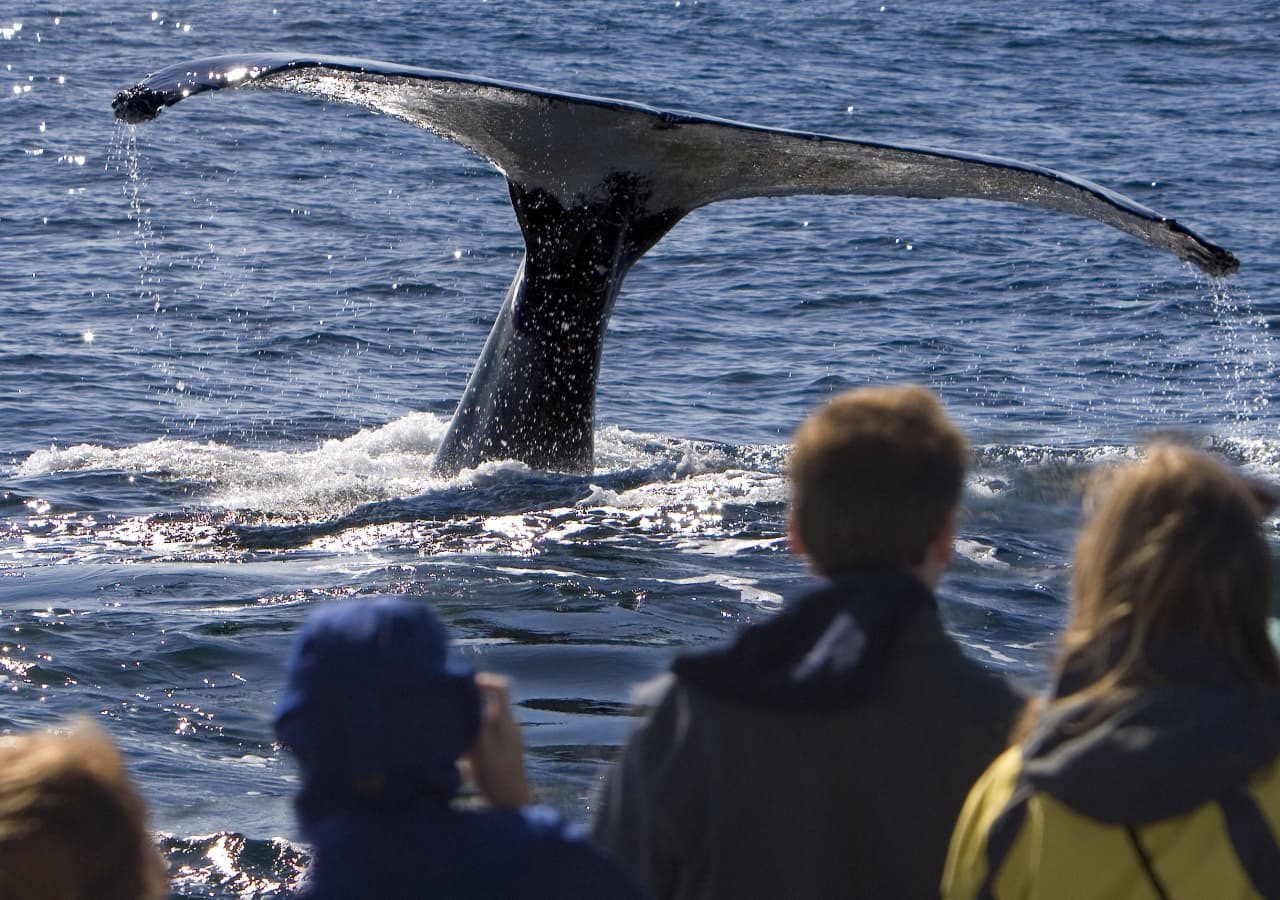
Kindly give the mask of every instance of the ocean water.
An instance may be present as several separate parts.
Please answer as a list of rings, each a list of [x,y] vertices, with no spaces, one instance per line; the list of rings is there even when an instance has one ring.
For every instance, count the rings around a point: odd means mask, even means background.
[[[1280,73],[1274,65],[1280,8],[1272,4],[838,2],[340,2],[145,6],[113,0],[57,6],[9,0],[0,20],[0,731],[47,727],[77,716],[96,718],[120,744],[146,794],[183,897],[287,897],[306,864],[289,808],[296,770],[271,739],[271,711],[290,639],[311,609],[335,599],[396,592],[428,601],[450,625],[469,663],[511,675],[539,795],[581,821],[602,763],[629,729],[628,691],[679,653],[770,614],[810,578],[784,542],[786,446],[795,423],[832,392],[865,384],[913,381],[934,387],[975,443],[956,562],[941,591],[946,620],[973,655],[1034,684],[1064,616],[1081,485],[1095,466],[1135,455],[1153,434],[1173,431],[1215,448],[1257,477],[1280,482],[1273,325],[1280,310]],[[114,123],[114,93],[173,61],[235,51],[288,51],[365,57],[649,103],[767,125],[1007,155],[1090,178],[1189,225],[1240,256],[1240,274],[1222,283],[1093,221],[1001,204],[846,197],[735,201],[696,211],[637,266],[622,291],[606,341],[598,400],[596,472],[566,477],[495,462],[442,482],[427,470],[523,248],[500,174],[462,149],[394,120],[293,95],[228,93],[194,98],[138,128]]]

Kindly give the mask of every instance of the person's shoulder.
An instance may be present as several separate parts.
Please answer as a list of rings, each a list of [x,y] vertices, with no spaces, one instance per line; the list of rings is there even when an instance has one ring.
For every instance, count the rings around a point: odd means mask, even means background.
[[[1021,697],[1019,690],[1009,678],[970,652],[947,628],[939,612],[935,610],[929,614],[916,616],[902,644],[906,654],[941,670],[948,676],[956,679],[973,690],[1010,698]]]
[[[518,808],[504,808],[484,807],[459,811],[453,818],[454,828],[460,833],[469,831],[484,835],[494,841],[526,842],[532,840],[574,840],[582,838],[582,831],[569,823],[557,812],[548,806],[537,804]]]
[[[1027,702],[1028,695],[1010,676],[972,657],[953,639],[958,660],[951,672],[956,691],[961,692],[973,703],[984,706],[1010,720],[1015,719]]]
[[[571,822],[551,807],[536,803],[516,810],[489,810],[488,815],[505,818],[506,827],[519,832],[525,842],[539,845],[534,857],[550,854],[568,855],[572,857],[603,858],[603,855],[591,840],[586,827]]]
[[[584,828],[567,822],[556,812],[545,806],[531,806],[519,811],[528,829],[530,852],[526,857],[527,871],[521,887],[521,896],[532,900],[543,897],[564,900],[568,898],[588,898],[605,900],[639,900],[643,895],[630,877],[609,854],[590,841]]]
[[[512,813],[519,815],[523,825],[532,837],[542,839],[575,841],[583,839],[585,833],[582,829],[569,823],[566,819],[553,809],[545,805],[538,804],[524,807]]]
[[[954,650],[953,670],[977,690],[1003,697],[1021,700],[1025,699],[1015,682],[1005,673],[981,658],[955,638],[947,636]]]
[[[1027,702],[1027,693],[1009,676],[974,656],[954,637],[947,633],[939,621],[936,631],[931,630],[926,639],[915,640],[897,656],[895,681],[898,692],[905,692],[918,699],[929,699],[948,712],[948,718],[959,716],[990,723],[1003,741]]]
[[[666,671],[632,688],[631,699],[633,710],[645,719],[638,730],[655,731],[665,736],[664,740],[686,739],[690,730],[696,728],[705,716],[714,716],[716,709],[726,705],[714,695],[671,671]]]
[[[666,701],[671,691],[677,684],[677,677],[670,671],[665,671],[634,686],[630,692],[630,704],[637,713],[643,713],[651,711]]]

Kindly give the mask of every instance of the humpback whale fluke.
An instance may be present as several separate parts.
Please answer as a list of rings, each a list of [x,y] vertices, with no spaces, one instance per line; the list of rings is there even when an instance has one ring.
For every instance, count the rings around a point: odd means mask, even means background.
[[[505,175],[527,249],[433,465],[444,476],[487,459],[517,459],[537,468],[590,472],[592,462],[594,402],[603,336],[617,294],[630,267],[687,213],[721,199],[808,194],[857,194],[928,198],[969,198],[1021,203],[1097,219],[1191,263],[1213,276],[1227,276],[1238,269],[1236,257],[1181,225],[1092,182],[1010,159],[775,129],[602,98],[581,96],[456,74],[341,57],[301,57],[274,54],[213,57],[169,66],[116,96],[113,106],[118,119],[143,122],[190,95],[229,87],[285,90],[356,104],[430,130],[485,157]]]

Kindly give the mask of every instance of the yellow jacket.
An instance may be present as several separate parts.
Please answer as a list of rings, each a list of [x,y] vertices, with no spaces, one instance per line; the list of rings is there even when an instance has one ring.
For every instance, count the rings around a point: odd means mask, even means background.
[[[1027,741],[1003,752],[971,789],[953,833],[941,888],[945,900],[1059,900],[1125,898],[1136,900],[1215,900],[1280,897],[1280,690],[1240,683],[1213,655],[1181,653],[1185,665],[1164,668],[1173,678],[1112,705],[1065,700],[1052,704]]]

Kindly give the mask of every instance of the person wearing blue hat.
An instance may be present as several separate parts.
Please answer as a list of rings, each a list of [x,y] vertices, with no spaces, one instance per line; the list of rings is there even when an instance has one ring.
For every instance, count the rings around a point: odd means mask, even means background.
[[[298,761],[303,783],[295,805],[303,835],[312,847],[313,859],[304,896],[310,900],[422,898],[588,898],[637,900],[643,895],[626,874],[549,808],[534,805],[523,764],[523,746],[511,706],[508,682],[499,676],[474,672],[448,658],[448,638],[443,626],[425,605],[394,596],[332,604],[313,614],[300,631],[288,664],[287,685],[276,709],[276,734]],[[468,767],[488,809],[457,809],[453,803],[461,785],[460,763]]]

